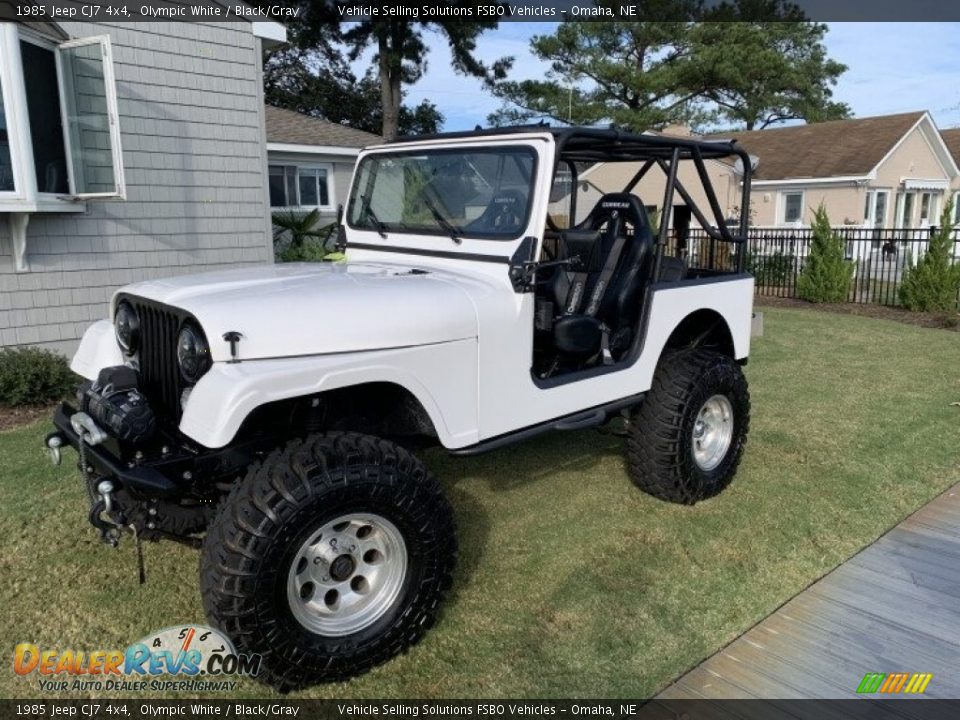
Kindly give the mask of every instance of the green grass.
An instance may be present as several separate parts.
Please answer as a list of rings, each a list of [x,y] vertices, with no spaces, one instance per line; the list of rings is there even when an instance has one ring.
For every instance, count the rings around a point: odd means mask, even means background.
[[[462,556],[453,593],[437,627],[411,652],[350,683],[312,688],[304,697],[583,697],[650,696],[960,478],[956,445],[960,382],[956,371],[960,334],[853,316],[767,308],[764,337],[756,340],[748,369],[754,405],[751,434],[739,476],[722,496],[688,509],[659,502],[637,491],[626,477],[620,439],[595,432],[550,435],[488,456],[462,460],[431,451],[426,458],[444,483],[458,515]],[[170,544],[146,546],[148,584],[139,587],[132,543],[113,551],[100,543],[87,523],[84,494],[71,467],[52,468],[40,449],[45,423],[0,434],[0,577],[0,648],[11,655],[17,642],[84,650],[121,648],[156,629],[184,622],[202,622],[195,552]],[[9,670],[0,674],[0,697],[39,695],[36,678],[16,678]],[[269,689],[246,680],[237,696],[273,696]]]

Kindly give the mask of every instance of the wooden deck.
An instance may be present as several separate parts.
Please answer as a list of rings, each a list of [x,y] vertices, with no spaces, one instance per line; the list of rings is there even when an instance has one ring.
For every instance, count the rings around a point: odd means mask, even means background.
[[[928,698],[960,698],[960,485],[956,485],[799,595],[723,649],[665,689],[657,699],[669,700],[710,698],[852,698],[865,673],[934,673],[923,695]]]

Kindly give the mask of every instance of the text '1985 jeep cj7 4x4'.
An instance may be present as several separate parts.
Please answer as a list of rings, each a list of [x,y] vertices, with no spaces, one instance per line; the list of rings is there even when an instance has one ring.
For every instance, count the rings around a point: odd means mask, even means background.
[[[742,369],[749,351],[754,280],[743,271],[751,169],[749,156],[733,143],[633,134],[611,129],[559,129],[537,126],[403,139],[361,152],[338,231],[347,261],[267,266],[137,283],[115,293],[109,319],[88,328],[71,366],[89,381],[78,390],[77,407],[61,406],[47,442],[56,456],[67,443],[77,449],[92,505],[90,519],[111,544],[128,528],[139,539],[175,538],[201,548],[201,589],[208,620],[232,639],[240,652],[262,654],[264,680],[285,689],[353,676],[407,649],[432,626],[451,581],[457,552],[453,514],[437,481],[409,449],[431,443],[462,456],[490,451],[549,430],[577,430],[625,417],[629,477],[644,491],[671,502],[693,503],[722,491],[737,470],[748,428],[749,397]],[[739,227],[732,233],[707,173],[710,162],[722,162],[742,180]],[[623,191],[601,196],[579,176],[598,162],[626,171]],[[659,231],[634,189],[662,173]],[[693,244],[675,219],[695,217],[707,235]]]

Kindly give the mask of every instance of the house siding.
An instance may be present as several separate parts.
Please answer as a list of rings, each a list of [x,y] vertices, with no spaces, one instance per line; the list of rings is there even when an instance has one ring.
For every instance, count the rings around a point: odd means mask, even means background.
[[[112,43],[128,200],[88,201],[84,212],[32,214],[27,231],[28,272],[15,272],[6,222],[0,224],[0,346],[35,344],[71,354],[89,323],[107,315],[109,298],[118,287],[140,280],[272,261],[267,197],[259,42],[247,23],[160,23],[120,24],[61,22],[61,26],[72,38],[109,34]]]

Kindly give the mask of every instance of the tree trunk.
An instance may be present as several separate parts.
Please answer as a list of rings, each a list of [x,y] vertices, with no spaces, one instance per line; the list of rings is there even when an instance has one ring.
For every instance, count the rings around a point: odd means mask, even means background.
[[[401,102],[401,85],[402,61],[400,54],[402,47],[401,31],[396,21],[390,21],[389,30],[380,35],[378,44],[382,110],[382,135],[386,141],[395,139],[398,134],[399,111]]]

